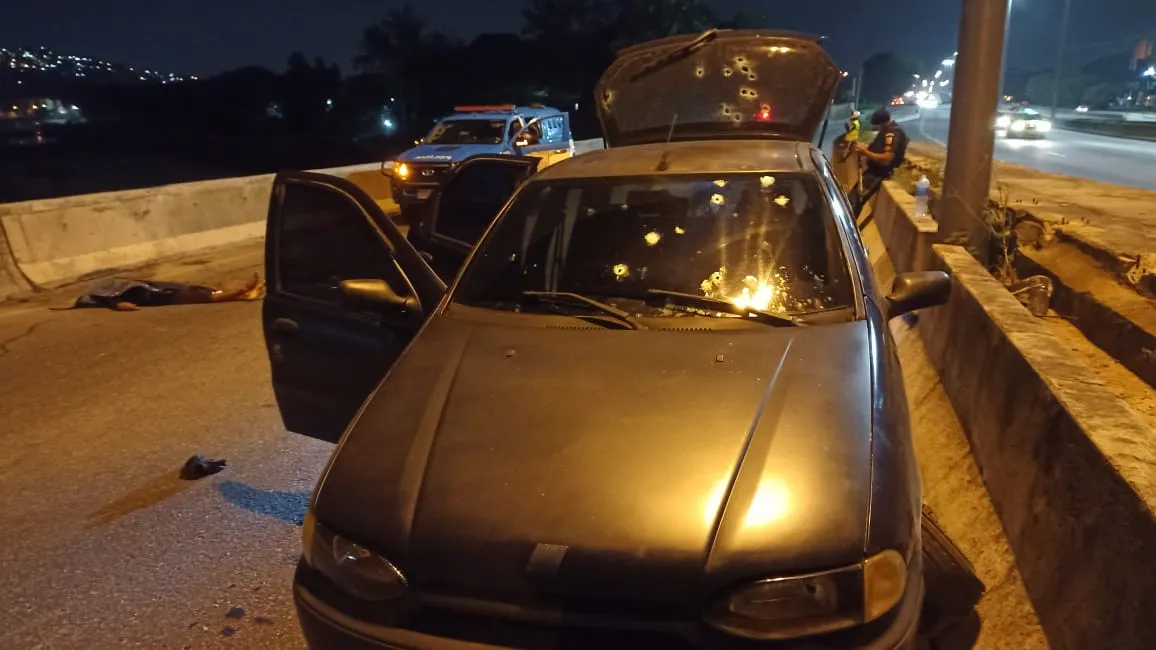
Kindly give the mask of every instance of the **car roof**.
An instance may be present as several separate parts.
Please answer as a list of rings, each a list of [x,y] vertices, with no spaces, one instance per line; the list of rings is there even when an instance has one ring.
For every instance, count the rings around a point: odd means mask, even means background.
[[[782,173],[791,172],[813,172],[816,168],[810,153],[814,148],[810,143],[788,140],[727,140],[687,141],[626,146],[593,151],[550,166],[537,174],[535,180],[559,180],[563,179],[663,174],[693,174],[760,172]]]

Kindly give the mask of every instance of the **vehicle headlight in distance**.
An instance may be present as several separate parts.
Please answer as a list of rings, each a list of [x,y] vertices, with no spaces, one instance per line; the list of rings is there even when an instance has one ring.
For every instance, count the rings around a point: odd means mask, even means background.
[[[833,632],[872,621],[891,611],[902,598],[906,587],[907,569],[902,555],[895,551],[886,551],[867,559],[864,563],[841,569],[798,577],[763,580],[739,587],[707,610],[703,617],[707,624],[728,634],[754,640],[785,640]]]
[[[395,566],[382,556],[363,546],[334,532],[318,522],[310,511],[306,516],[302,526],[303,544],[303,557],[308,565],[325,576],[337,586],[348,593],[363,600],[376,601],[395,599],[405,594],[408,589],[407,579]]]
[[[996,123],[996,128],[1006,129],[1010,127],[1011,123],[1011,118],[1005,115],[997,118]]]

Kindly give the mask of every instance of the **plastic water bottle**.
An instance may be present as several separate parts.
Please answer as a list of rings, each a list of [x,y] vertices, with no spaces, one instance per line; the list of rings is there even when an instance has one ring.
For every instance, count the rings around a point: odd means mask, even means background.
[[[923,175],[916,184],[915,189],[915,216],[920,217],[925,217],[929,216],[929,202],[930,182],[926,175]]]

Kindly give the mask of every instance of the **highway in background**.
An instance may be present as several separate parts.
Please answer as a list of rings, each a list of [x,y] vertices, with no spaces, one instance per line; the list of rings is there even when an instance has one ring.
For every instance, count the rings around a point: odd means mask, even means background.
[[[1041,141],[996,139],[995,155],[998,160],[1031,168],[1047,173],[1078,177],[1108,183],[1151,190],[1156,190],[1156,142],[1119,138],[1055,129],[1049,135],[1047,139]],[[911,138],[946,145],[949,130],[950,106],[921,111],[920,119],[904,124]]]

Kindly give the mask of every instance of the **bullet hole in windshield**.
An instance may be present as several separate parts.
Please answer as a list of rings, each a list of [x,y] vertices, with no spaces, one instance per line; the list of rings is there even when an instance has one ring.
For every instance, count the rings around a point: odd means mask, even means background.
[[[728,116],[732,113],[732,108],[729,104],[723,103],[720,107],[720,111],[722,115]]]
[[[696,67],[695,72],[696,77],[701,78],[705,77],[705,68],[700,65]]]
[[[726,187],[727,183],[728,182],[724,179],[720,179],[713,181],[714,185],[721,188]]]
[[[723,73],[724,77],[729,77],[733,75],[733,69],[729,67],[724,67],[723,69]]]
[[[784,195],[780,195],[774,199],[774,203],[782,207],[786,207],[790,202],[790,198]]]
[[[676,226],[674,229],[675,234],[680,235],[685,234],[686,230],[679,226]]]
[[[747,99],[752,99],[756,98],[758,94],[753,88],[742,87],[739,92],[740,96]]]
[[[762,188],[765,189],[769,188],[775,184],[775,178],[772,176],[764,176],[760,178],[760,183]]]
[[[656,245],[662,240],[662,236],[659,232],[655,231],[650,231],[643,237],[647,245],[652,246]]]
[[[630,268],[625,264],[620,263],[613,266],[612,271],[618,281],[622,281],[628,278],[630,274]]]
[[[716,193],[712,195],[710,200],[712,205],[720,206],[725,204],[725,198],[722,194]]]
[[[752,72],[747,75],[748,80],[752,81],[756,81],[758,77],[757,76],[756,74]]]

